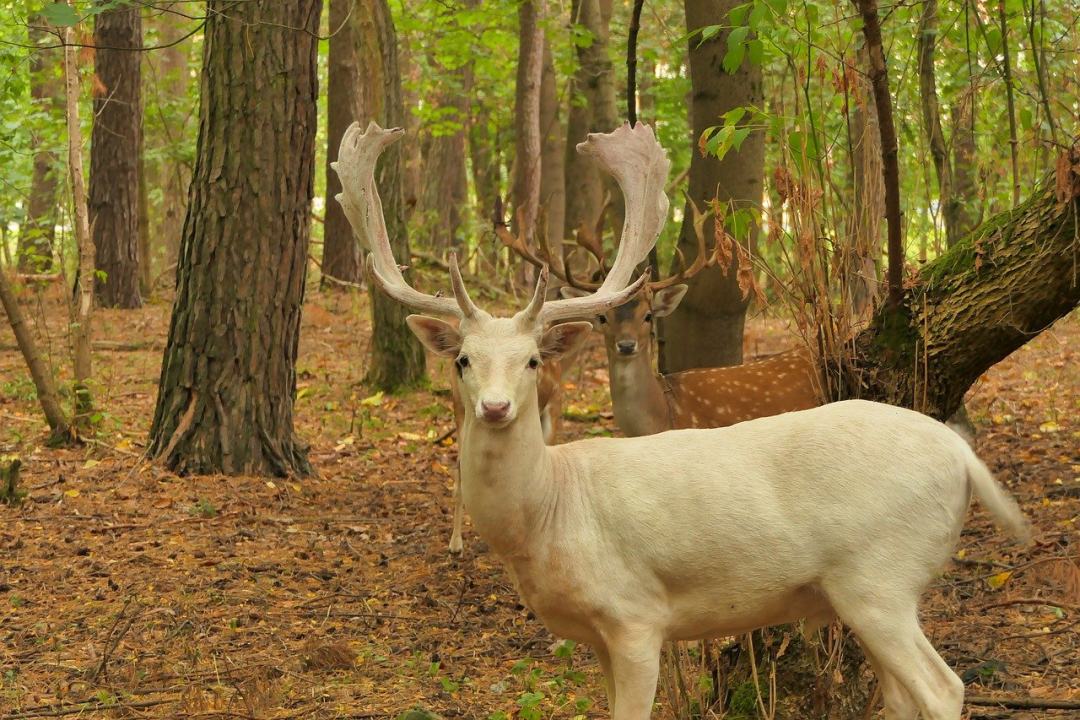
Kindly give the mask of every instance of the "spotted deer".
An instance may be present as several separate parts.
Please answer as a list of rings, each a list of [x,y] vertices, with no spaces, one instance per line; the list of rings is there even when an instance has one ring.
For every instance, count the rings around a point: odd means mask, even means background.
[[[822,403],[818,373],[813,357],[808,350],[796,349],[738,366],[695,369],[665,374],[654,371],[654,321],[674,311],[688,289],[681,281],[716,263],[719,252],[707,250],[702,233],[697,233],[697,256],[689,268],[683,264],[675,275],[648,283],[627,302],[589,319],[603,337],[608,360],[610,391],[616,424],[624,435],[634,437],[675,429],[725,427],[742,421],[816,407]],[[546,246],[533,252],[520,236],[497,227],[496,232],[503,244],[536,266],[547,265],[565,284],[561,289],[562,297],[583,297],[595,291],[597,284],[574,276],[567,257],[553,257]],[[578,243],[604,268],[604,256],[594,233],[578,233]]]
[[[591,333],[590,323],[565,321],[599,315],[625,302],[642,288],[646,278],[631,279],[655,241],[669,209],[662,187],[670,164],[649,127],[640,124],[590,136],[577,147],[615,177],[624,194],[626,211],[620,249],[602,285],[589,296],[545,301],[548,272],[542,268],[531,302],[512,317],[495,317],[473,303],[451,256],[451,296],[427,295],[409,287],[393,258],[372,173],[379,153],[401,133],[371,124],[365,133],[355,124],[344,135],[335,166],[344,188],[338,197],[350,222],[371,249],[366,267],[374,285],[398,301],[430,315],[409,315],[407,323],[429,350],[455,363],[464,410],[460,450],[461,490],[479,534],[504,563],[520,595],[552,633],[592,645],[605,675],[612,720],[647,720],[652,713],[663,641],[739,634],[763,626],[806,619],[811,626],[838,617],[851,627],[878,673],[889,720],[960,720],[965,686],[931,646],[918,623],[918,599],[952,553],[973,491],[999,522],[1021,537],[1027,533],[1026,518],[965,442],[943,424],[913,411],[865,401],[846,401],[716,429],[675,430],[637,438],[596,438],[555,446],[545,445],[537,405],[536,379],[541,365],[574,350]]]

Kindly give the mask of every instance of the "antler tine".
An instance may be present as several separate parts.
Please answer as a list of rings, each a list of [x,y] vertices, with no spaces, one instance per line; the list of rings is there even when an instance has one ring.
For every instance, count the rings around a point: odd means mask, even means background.
[[[688,280],[707,267],[714,266],[717,262],[719,249],[715,244],[711,252],[707,248],[703,226],[704,216],[691,198],[690,202],[694,216],[692,225],[697,242],[697,254],[693,263],[687,268],[685,261],[685,256],[681,250],[676,247],[676,253],[679,259],[679,271],[674,275],[654,281],[648,283],[650,291],[657,291]]]
[[[341,179],[342,191],[336,197],[361,243],[369,253],[367,266],[371,275],[383,291],[400,302],[416,310],[447,316],[461,317],[461,311],[453,298],[439,297],[419,292],[407,283],[394,257],[386,227],[381,200],[374,179],[374,170],[379,157],[385,148],[400,138],[405,130],[398,128],[385,129],[372,121],[363,132],[355,121],[345,132],[340,143],[337,160],[331,165]]]
[[[669,204],[664,188],[671,162],[649,126],[639,123],[632,128],[627,123],[608,134],[589,133],[586,141],[577,146],[579,152],[592,155],[618,182],[625,198],[625,217],[621,239],[615,259],[599,289],[593,295],[549,302],[542,308],[541,317],[546,322],[591,316],[622,303],[639,290],[648,277],[648,272],[631,285],[631,280],[636,267],[646,259],[650,250],[655,244],[668,212]]]

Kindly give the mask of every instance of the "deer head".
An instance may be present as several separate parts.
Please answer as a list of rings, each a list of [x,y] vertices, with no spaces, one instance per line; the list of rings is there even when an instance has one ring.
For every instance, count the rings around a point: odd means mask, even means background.
[[[409,286],[393,257],[374,177],[375,164],[383,149],[402,135],[399,129],[386,130],[372,122],[364,132],[356,122],[344,133],[336,162],[331,165],[341,177],[343,192],[336,196],[368,254],[367,269],[374,284],[405,305],[437,316],[457,318],[456,326],[437,317],[413,315],[407,319],[410,328],[432,352],[454,360],[467,416],[492,428],[506,427],[522,416],[535,417],[537,371],[541,363],[575,349],[591,328],[590,323],[562,321],[599,316],[628,300],[647,283],[648,273],[631,282],[636,267],[643,262],[655,243],[668,211],[668,201],[663,189],[670,163],[648,125],[624,126],[609,134],[590,134],[577,151],[591,155],[616,178],[625,196],[626,214],[619,251],[602,283],[595,290],[577,297],[545,301],[548,270],[542,263],[537,285],[529,306],[509,318],[496,318],[473,303],[463,283],[456,256],[450,258],[452,297],[425,294]]]

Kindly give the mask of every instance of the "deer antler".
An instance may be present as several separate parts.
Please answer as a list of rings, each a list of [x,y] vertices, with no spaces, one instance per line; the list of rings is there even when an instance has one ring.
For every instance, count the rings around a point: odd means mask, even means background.
[[[405,131],[400,128],[384,129],[374,122],[370,123],[365,131],[361,131],[359,123],[355,122],[345,132],[340,143],[337,160],[331,164],[341,180],[342,190],[336,197],[361,243],[369,253],[367,265],[370,274],[387,294],[411,308],[435,314],[463,318],[478,310],[466,296],[457,299],[430,295],[417,291],[408,284],[394,258],[387,231],[380,197],[374,181],[374,170],[379,157],[385,148],[400,138]],[[459,278],[455,278],[455,286],[460,282]]]
[[[625,216],[623,230],[616,257],[601,286],[591,295],[547,302],[536,314],[544,323],[591,316],[624,302],[637,292],[647,280],[648,272],[630,284],[635,268],[644,261],[657,239],[668,212],[669,202],[663,190],[671,164],[650,127],[639,123],[632,128],[627,123],[608,134],[589,133],[586,141],[577,146],[578,152],[593,155],[599,164],[615,177],[623,193],[625,201]]]
[[[697,253],[693,263],[687,268],[683,253],[676,247],[676,252],[679,259],[679,271],[674,275],[654,281],[649,282],[648,286],[651,291],[657,291],[688,280],[707,267],[712,267],[718,263],[719,255],[719,246],[715,243],[711,251],[707,249],[704,231],[704,221],[706,216],[702,213],[693,200],[689,199],[693,215],[692,226],[697,242]]]

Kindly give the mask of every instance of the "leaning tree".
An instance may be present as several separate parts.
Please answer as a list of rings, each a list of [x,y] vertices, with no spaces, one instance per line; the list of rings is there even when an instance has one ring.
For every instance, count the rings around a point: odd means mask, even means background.
[[[150,453],[178,472],[288,474],[310,472],[305,449],[295,436],[293,426],[297,354],[307,258],[315,156],[318,27],[323,0],[255,0],[243,3],[209,0],[207,13],[198,146],[177,271],[177,290],[150,437]]]

